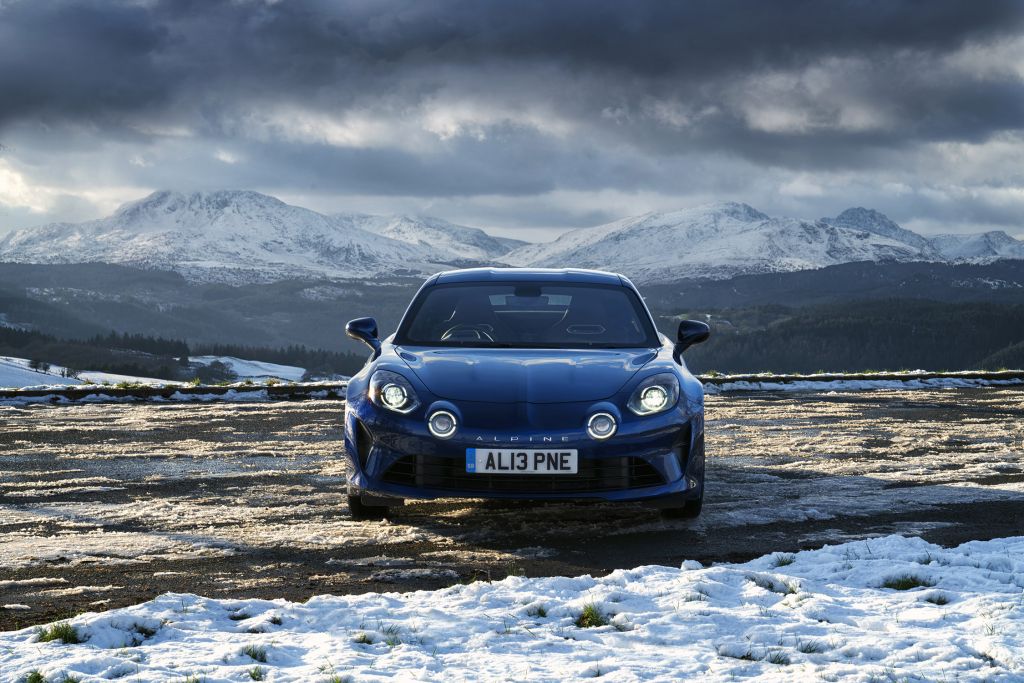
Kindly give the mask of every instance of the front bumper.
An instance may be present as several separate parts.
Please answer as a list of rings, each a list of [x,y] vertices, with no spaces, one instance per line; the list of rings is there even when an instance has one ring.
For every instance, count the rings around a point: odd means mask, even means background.
[[[398,499],[475,498],[549,500],[585,500],[639,502],[660,506],[673,506],[702,497],[704,478],[703,413],[687,415],[680,407],[654,417],[621,419],[617,434],[607,441],[594,441],[580,428],[558,430],[547,424],[541,436],[535,428],[516,432],[462,428],[454,438],[446,441],[430,436],[422,417],[408,417],[383,411],[367,401],[350,404],[346,410],[345,449],[349,464],[349,492],[374,497]],[[579,452],[578,474],[482,474],[465,472],[466,448],[573,448]]]

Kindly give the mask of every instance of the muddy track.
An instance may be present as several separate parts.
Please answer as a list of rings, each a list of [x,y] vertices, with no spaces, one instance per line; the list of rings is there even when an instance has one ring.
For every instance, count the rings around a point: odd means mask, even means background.
[[[728,394],[707,397],[709,490],[703,517],[696,522],[662,521],[654,511],[631,506],[498,504],[473,500],[409,504],[389,522],[352,521],[343,500],[344,470],[337,457],[341,403],[337,401],[161,405],[142,404],[0,407],[0,630],[44,622],[75,613],[135,603],[166,591],[303,600],[314,594],[429,588],[523,572],[529,575],[603,573],[615,568],[696,559],[706,563],[743,560],[776,550],[793,551],[839,541],[896,533],[919,535],[942,544],[1019,534],[1024,525],[1024,389],[1018,387],[845,393]]]

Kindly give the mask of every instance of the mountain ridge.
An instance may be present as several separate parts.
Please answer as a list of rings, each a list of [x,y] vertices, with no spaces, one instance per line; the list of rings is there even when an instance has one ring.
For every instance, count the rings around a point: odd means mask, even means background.
[[[399,241],[443,251],[465,259],[484,261],[500,257],[512,249],[527,245],[525,241],[493,236],[479,228],[458,225],[439,218],[427,216],[393,215],[379,215],[352,213],[337,213],[330,216],[341,221],[350,221],[365,230],[373,231]]]
[[[176,271],[196,281],[267,282],[293,277],[374,277],[384,275],[415,275],[451,266],[452,254],[432,247],[396,240],[360,227],[359,221],[338,219],[252,191],[223,191],[187,194],[160,190],[140,200],[123,205],[108,217],[82,223],[57,223],[16,231],[0,239],[0,259],[26,263],[79,263],[100,262]]]
[[[842,227],[864,230],[883,236],[890,237],[919,248],[926,252],[930,252],[934,249],[928,239],[912,231],[903,228],[880,212],[862,207],[851,207],[842,212],[834,218],[822,218],[821,221]]]
[[[850,208],[835,217],[815,221],[769,216],[741,202],[719,202],[667,212],[651,212],[600,226],[569,231],[550,242],[524,246],[505,255],[504,260],[514,265],[583,267],[615,270],[626,273],[638,282],[655,283],[692,279],[727,279],[738,275],[809,270],[853,262],[896,262],[985,263],[1004,258],[1024,260],[1024,244],[1003,232],[942,236],[935,241],[903,228],[880,212],[860,207]]]
[[[21,263],[108,263],[178,272],[190,280],[235,284],[301,278],[347,279],[420,276],[457,267],[492,265],[595,268],[622,272],[641,284],[693,279],[727,279],[738,275],[811,270],[850,262],[891,262],[985,263],[1001,259],[1024,259],[1024,243],[1000,231],[963,235],[924,236],[904,228],[876,210],[853,206],[834,217],[815,220],[770,216],[743,202],[721,202],[663,212],[650,212],[598,226],[567,231],[551,242],[533,243],[493,236],[480,229],[426,216],[319,213],[258,192],[242,190],[185,193],[162,190],[119,207],[111,216],[82,223],[55,223],[17,231],[0,238],[0,260]]]

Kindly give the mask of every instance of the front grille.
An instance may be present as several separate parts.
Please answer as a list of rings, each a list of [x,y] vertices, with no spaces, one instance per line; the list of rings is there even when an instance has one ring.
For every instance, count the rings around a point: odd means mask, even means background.
[[[466,473],[464,459],[421,455],[402,457],[388,468],[381,478],[388,483],[417,487],[476,492],[558,493],[571,492],[600,492],[656,486],[665,483],[663,476],[647,461],[636,457],[621,457],[594,459],[580,459],[578,474],[568,475],[531,474],[533,475]]]

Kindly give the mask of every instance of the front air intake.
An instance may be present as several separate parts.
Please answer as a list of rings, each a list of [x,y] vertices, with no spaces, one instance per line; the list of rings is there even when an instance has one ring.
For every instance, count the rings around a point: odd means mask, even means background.
[[[620,457],[580,460],[578,473],[574,475],[546,475],[540,474],[522,475],[506,474],[494,475],[465,472],[465,458],[451,458],[439,456],[415,455],[403,457],[391,465],[381,477],[385,482],[407,486],[480,493],[497,492],[538,493],[577,493],[600,492],[656,486],[666,483],[664,477],[645,459],[634,457]]]

